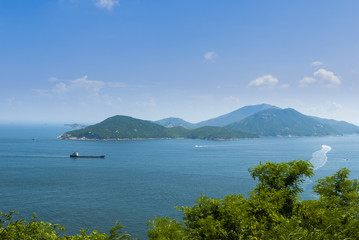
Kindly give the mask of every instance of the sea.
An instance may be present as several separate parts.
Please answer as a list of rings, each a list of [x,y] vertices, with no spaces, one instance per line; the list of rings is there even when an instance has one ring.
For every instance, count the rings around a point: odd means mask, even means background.
[[[15,210],[20,212],[18,217],[29,219],[35,212],[39,220],[59,224],[66,228],[65,234],[78,234],[81,228],[106,232],[118,221],[132,237],[147,239],[148,221],[158,217],[168,216],[180,220],[182,215],[174,206],[192,206],[197,198],[202,194],[215,198],[221,198],[229,194],[242,194],[246,196],[255,186],[256,182],[251,178],[248,169],[262,162],[283,162],[296,159],[309,160],[314,166],[315,177],[303,181],[301,199],[314,199],[319,197],[311,190],[316,180],[333,174],[341,168],[348,168],[351,172],[351,178],[359,178],[359,135],[316,137],[306,137],[243,139],[231,141],[214,141],[183,139],[104,141],[80,141],[58,140],[57,136],[71,129],[59,125],[35,124],[29,125],[1,124],[0,129],[0,211],[5,212]],[[105,159],[73,159],[68,156],[76,151],[83,155],[106,155]]]

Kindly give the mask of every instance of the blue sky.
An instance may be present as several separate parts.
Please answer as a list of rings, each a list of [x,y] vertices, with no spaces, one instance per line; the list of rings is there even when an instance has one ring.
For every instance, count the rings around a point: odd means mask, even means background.
[[[127,115],[141,119],[156,120],[167,117],[179,117],[191,122],[197,122],[221,115],[247,105],[266,103],[282,107],[292,107],[305,114],[348,121],[359,125],[359,13],[359,1],[304,0],[298,1],[216,0],[158,0],[154,1],[136,0],[15,0],[11,1],[0,1],[0,122],[83,123],[94,123],[114,115]]]

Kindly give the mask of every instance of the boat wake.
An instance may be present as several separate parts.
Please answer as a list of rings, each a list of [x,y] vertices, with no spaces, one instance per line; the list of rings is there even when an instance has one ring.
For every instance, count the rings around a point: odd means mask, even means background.
[[[310,161],[312,163],[314,171],[322,167],[326,164],[328,158],[327,157],[327,153],[332,149],[330,146],[326,145],[322,145],[322,147],[320,150],[313,152],[312,157]]]
[[[68,156],[61,156],[45,155],[0,155],[0,158],[68,158]]]

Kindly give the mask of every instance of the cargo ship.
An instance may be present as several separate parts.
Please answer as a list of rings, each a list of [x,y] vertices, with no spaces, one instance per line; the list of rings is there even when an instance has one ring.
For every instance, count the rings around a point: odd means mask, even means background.
[[[77,152],[75,152],[69,156],[72,158],[105,158],[105,155],[79,155],[79,153]]]

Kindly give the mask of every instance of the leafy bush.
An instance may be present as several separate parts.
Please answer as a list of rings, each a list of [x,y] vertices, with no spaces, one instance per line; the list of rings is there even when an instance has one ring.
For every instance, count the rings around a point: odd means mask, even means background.
[[[0,212],[0,239],[3,240],[68,240],[130,240],[130,234],[122,233],[121,229],[125,227],[116,223],[111,229],[109,235],[105,233],[100,233],[97,231],[93,231],[89,233],[85,230],[81,230],[80,234],[72,236],[62,234],[65,228],[57,224],[53,225],[50,223],[46,223],[42,221],[37,221],[36,213],[27,224],[25,219],[13,220],[13,216],[16,211],[10,211],[12,212],[6,213]]]
[[[349,180],[349,170],[344,168],[332,176],[317,181],[314,190],[321,197],[316,200],[298,201],[298,195],[302,190],[299,185],[308,177],[313,176],[312,166],[308,161],[295,160],[290,162],[260,164],[248,170],[253,178],[258,180],[256,187],[251,191],[248,199],[236,194],[226,196],[222,199],[214,199],[201,195],[192,207],[182,207],[178,208],[183,214],[183,222],[178,222],[167,217],[163,219],[158,218],[149,223],[148,238],[153,239],[204,239],[208,240],[229,239],[339,239],[359,239],[359,187],[358,180]]]

